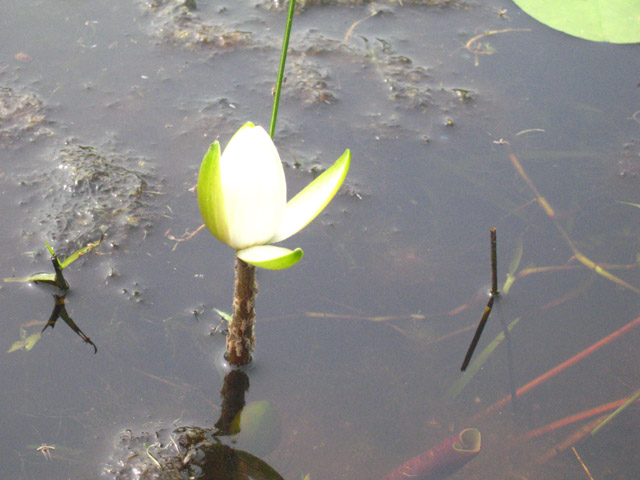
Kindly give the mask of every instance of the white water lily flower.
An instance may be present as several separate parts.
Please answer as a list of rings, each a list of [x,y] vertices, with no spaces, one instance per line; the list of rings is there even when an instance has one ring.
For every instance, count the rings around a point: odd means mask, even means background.
[[[350,151],[346,150],[334,164],[287,203],[286,181],[280,157],[272,140],[263,128],[248,122],[235,133],[221,155],[219,143],[214,141],[203,159],[198,178],[198,202],[205,225],[216,238],[235,249],[239,258],[252,265],[275,270],[290,267],[299,261],[303,254],[301,249],[291,250],[271,245],[287,238],[298,232],[313,220],[331,200],[343,182],[350,165]]]

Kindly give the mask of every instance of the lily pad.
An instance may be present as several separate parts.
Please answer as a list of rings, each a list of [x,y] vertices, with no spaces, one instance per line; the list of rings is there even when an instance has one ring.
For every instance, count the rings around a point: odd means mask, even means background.
[[[615,43],[635,43],[640,42],[640,2],[632,0],[565,0],[561,1],[551,0],[513,0],[517,5],[528,14],[545,25],[573,36],[592,41]]]

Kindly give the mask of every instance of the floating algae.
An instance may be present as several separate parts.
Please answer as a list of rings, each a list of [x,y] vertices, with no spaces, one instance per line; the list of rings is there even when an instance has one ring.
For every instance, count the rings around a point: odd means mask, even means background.
[[[296,5],[296,10],[301,11],[307,8],[315,6],[350,5],[371,5],[383,4],[405,6],[425,6],[446,7],[459,8],[465,4],[458,0],[387,0],[383,1],[377,0],[297,0]],[[280,0],[261,0],[260,6],[271,9],[283,9],[288,8],[288,2]]]
[[[195,8],[196,1],[172,0],[153,0],[142,4],[149,19],[148,29],[150,34],[166,41],[184,44],[190,46],[197,45],[215,47],[221,49],[231,49],[235,47],[246,47],[251,45],[252,37],[251,32],[232,29],[228,24],[228,18],[222,16],[217,24],[202,20]]]
[[[36,95],[29,93],[20,94],[8,87],[0,88],[0,146],[4,148],[28,141],[33,141],[40,136],[46,136],[51,135],[50,131],[46,126],[46,120],[44,112],[45,108],[43,103]]]
[[[111,480],[175,480],[212,479],[241,480],[245,479],[264,480],[283,480],[279,474],[259,458],[245,451],[235,449],[224,444],[213,434],[213,430],[191,426],[172,429],[164,428],[152,434],[144,432],[137,434],[128,429],[121,433],[115,452],[103,470],[104,477]]]
[[[22,177],[20,183],[31,191],[30,199],[23,203],[28,213],[24,217],[37,224],[25,227],[25,235],[30,236],[36,233],[56,245],[56,250],[64,256],[103,236],[112,245],[118,245],[136,229],[144,234],[149,230],[157,212],[155,201],[160,190],[160,183],[148,163],[143,159],[106,151],[94,147],[71,144],[59,150],[50,169],[44,172],[40,170]]]

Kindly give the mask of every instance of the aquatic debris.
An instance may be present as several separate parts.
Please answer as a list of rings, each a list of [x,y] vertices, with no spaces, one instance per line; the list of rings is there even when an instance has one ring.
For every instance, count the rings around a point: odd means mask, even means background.
[[[103,150],[97,147],[69,144],[58,151],[51,166],[42,168],[19,179],[20,184],[30,189],[31,197],[23,203],[25,210],[24,218],[36,223],[25,228],[26,235],[38,234],[53,241],[59,253],[67,255],[102,236],[112,245],[121,244],[134,230],[142,231],[144,235],[150,229],[157,212],[155,202],[161,190],[161,184],[148,162],[142,158]]]
[[[229,27],[228,22],[222,21],[218,24],[213,24],[203,21],[195,10],[193,1],[187,2],[183,0],[152,0],[143,2],[144,8],[151,18],[149,29],[152,35],[168,41],[191,45],[210,46],[227,49],[240,46],[248,46],[251,42],[252,36],[250,32],[237,30]]]
[[[363,52],[352,48],[343,42],[338,40],[328,38],[312,30],[306,32],[304,36],[296,41],[290,50],[292,65],[287,71],[288,77],[285,92],[288,95],[309,105],[333,104],[338,102],[339,83],[334,72],[336,64],[353,63],[366,63]]]
[[[193,426],[186,426],[173,429],[164,428],[153,434],[145,432],[138,434],[127,428],[120,435],[116,452],[102,469],[105,477],[111,480],[188,480],[195,478],[275,480],[284,480],[275,470],[259,458],[245,451],[234,449],[224,444],[214,435],[212,430]]]
[[[326,69],[322,69],[318,63],[312,61],[306,57],[302,57],[293,61],[293,70],[295,77],[295,82],[292,91],[294,96],[305,103],[312,105],[325,104],[332,104],[337,102],[336,95],[330,85],[331,77]]]
[[[381,39],[375,39],[377,41],[368,47],[367,57],[378,69],[383,79],[384,83],[388,85],[389,99],[400,103],[410,109],[426,110],[433,106],[431,88],[428,82],[430,76],[425,68],[413,65],[412,60],[405,56],[396,54],[389,43]]]
[[[413,480],[443,480],[458,470],[472,459],[479,453],[481,446],[481,434],[477,429],[468,428],[447,439],[437,446],[411,459],[388,475],[384,480],[405,480],[409,477]]]
[[[300,12],[309,7],[318,6],[347,5],[364,5],[384,3],[393,5],[394,4],[402,6],[423,6],[460,8],[466,4],[459,0],[387,0],[383,2],[370,0],[297,0],[296,5],[296,12]],[[262,0],[259,4],[261,7],[271,9],[282,9],[286,8],[287,2],[275,0]]]
[[[41,136],[48,136],[52,134],[50,130],[46,127],[45,107],[42,101],[35,95],[31,93],[26,93],[20,94],[8,87],[2,87],[0,90],[0,145],[5,146],[14,146],[18,143],[22,144],[26,141],[33,141]]]
[[[630,142],[626,143],[622,146],[622,154],[620,159],[618,162],[618,175],[621,177],[631,177],[636,178],[640,177],[640,141],[632,140]]]

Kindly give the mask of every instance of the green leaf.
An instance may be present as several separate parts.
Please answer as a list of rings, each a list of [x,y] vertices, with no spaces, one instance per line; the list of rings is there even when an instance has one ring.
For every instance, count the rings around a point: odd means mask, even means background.
[[[456,398],[488,359],[493,352],[500,344],[505,338],[504,330],[498,334],[476,358],[469,366],[463,375],[452,385],[448,391],[449,397]],[[511,322],[507,327],[509,332],[520,320],[520,316]]]
[[[56,254],[52,247],[47,243],[49,242],[44,241],[45,244],[51,256],[55,256]]]
[[[299,248],[292,251],[286,248],[269,245],[264,245],[260,246],[256,246],[237,251],[238,258],[248,263],[257,267],[273,270],[279,270],[288,268],[296,264],[303,256],[303,251]]]
[[[24,277],[12,277],[4,278],[4,282],[11,283],[19,282],[21,283],[34,282],[38,282],[55,284],[56,275],[51,273],[39,273]]]
[[[227,220],[225,216],[220,173],[220,146],[218,141],[212,143],[202,162],[199,173],[197,188],[198,203],[203,221],[213,236],[226,244],[229,236]]]
[[[229,323],[231,323],[232,319],[232,316],[229,314],[216,308],[213,309],[225,320]]]
[[[78,258],[88,253],[95,248],[103,241],[104,235],[102,235],[100,239],[95,242],[91,243],[84,247],[78,250],[68,257],[61,263],[58,261],[62,270],[63,270]]]
[[[616,203],[620,203],[621,204],[633,206],[639,208],[640,208],[640,204],[633,203],[620,201],[616,201]]]
[[[588,40],[613,43],[635,43],[640,42],[640,2],[636,0],[513,0],[517,5],[528,14],[545,25],[573,36]]]
[[[523,250],[523,240],[522,236],[520,236],[514,253],[509,266],[509,270],[506,276],[505,282],[503,286],[503,293],[506,294],[508,293],[516,278],[515,274],[520,264],[522,258]]]
[[[598,431],[624,410],[630,405],[636,401],[640,396],[640,390],[638,390],[619,407],[613,412],[609,415],[601,422],[591,431],[591,435],[595,435]]]
[[[347,149],[335,163],[307,186],[287,203],[281,225],[271,242],[275,243],[285,239],[298,232],[307,225],[322,211],[335,195],[345,179],[350,166],[351,152]]]
[[[7,353],[10,353],[14,351],[21,350],[30,351],[41,337],[41,332],[31,334],[31,335],[18,341],[14,342],[10,348]]]

